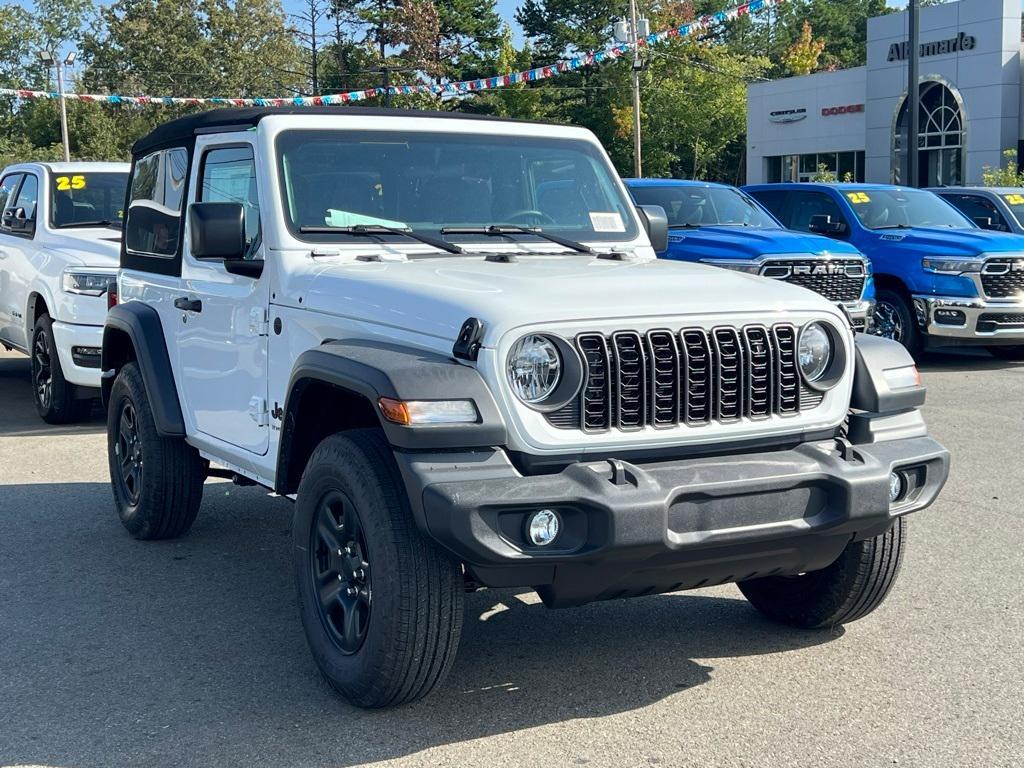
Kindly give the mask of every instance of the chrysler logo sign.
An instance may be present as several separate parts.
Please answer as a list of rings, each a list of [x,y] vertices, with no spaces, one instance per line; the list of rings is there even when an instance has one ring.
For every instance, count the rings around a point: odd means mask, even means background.
[[[807,116],[807,108],[794,108],[796,109],[779,110],[773,111],[769,113],[769,120],[776,123],[790,123],[805,119]]]
[[[934,56],[973,50],[976,46],[976,37],[960,32],[957,37],[944,40],[921,43],[919,53],[920,57]],[[890,44],[887,62],[904,61],[909,58],[910,48],[909,41]]]

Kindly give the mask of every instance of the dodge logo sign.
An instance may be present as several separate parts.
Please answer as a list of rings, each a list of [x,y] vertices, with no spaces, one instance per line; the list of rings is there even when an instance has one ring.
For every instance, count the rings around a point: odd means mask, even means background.
[[[853,104],[841,106],[826,107],[821,109],[821,116],[832,116],[859,113],[863,113],[865,109],[865,105],[863,103],[859,104]]]

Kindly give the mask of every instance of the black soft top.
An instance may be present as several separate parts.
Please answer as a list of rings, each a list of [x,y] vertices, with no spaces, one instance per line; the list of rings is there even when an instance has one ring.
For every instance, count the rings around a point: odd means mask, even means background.
[[[171,146],[192,145],[196,134],[246,130],[255,126],[265,117],[279,115],[338,115],[346,112],[351,114],[358,110],[358,116],[382,116],[417,117],[514,122],[530,122],[511,120],[485,115],[455,112],[339,106],[312,106],[306,107],[293,106],[289,107],[266,107],[222,108],[200,112],[163,123],[134,144],[132,150],[134,156],[138,157],[160,148]]]

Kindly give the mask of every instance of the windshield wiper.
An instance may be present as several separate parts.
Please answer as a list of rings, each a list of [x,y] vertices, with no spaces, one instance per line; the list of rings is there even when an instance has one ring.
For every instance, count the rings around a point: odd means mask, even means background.
[[[115,222],[108,220],[97,220],[93,221],[71,222],[57,225],[57,229],[76,228],[88,228],[107,227],[114,226]],[[120,228],[120,221],[115,224]]]
[[[440,233],[444,235],[467,235],[508,236],[517,234],[532,235],[580,253],[593,254],[597,253],[592,248],[579,242],[544,232],[539,228],[533,228],[507,224],[489,225],[485,227],[442,227]]]
[[[381,225],[353,225],[342,227],[316,226],[301,226],[299,232],[305,234],[347,234],[361,236],[379,236],[389,234],[404,236],[449,253],[461,255],[467,252],[459,246],[438,238],[420,234],[411,230]]]

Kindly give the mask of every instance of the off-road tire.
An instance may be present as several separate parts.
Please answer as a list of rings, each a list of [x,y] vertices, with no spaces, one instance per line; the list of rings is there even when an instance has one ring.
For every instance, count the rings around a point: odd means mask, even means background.
[[[902,344],[910,353],[915,355],[920,352],[923,346],[923,335],[918,327],[913,309],[903,294],[893,290],[883,288],[877,289],[873,334],[892,338]],[[899,323],[897,335],[890,333],[887,328],[888,324],[886,314],[891,310],[894,319]]]
[[[739,582],[739,588],[752,605],[769,618],[793,626],[810,629],[830,627],[851,622],[868,615],[884,601],[896,580],[905,546],[905,521],[898,517],[887,532],[876,537],[849,543],[836,561],[824,569],[792,577],[776,576]]]
[[[204,463],[197,450],[180,438],[160,436],[157,432],[140,371],[136,363],[128,363],[119,372],[112,388],[107,414],[108,460],[116,512],[122,523],[134,538],[146,540],[176,538],[186,533],[193,523],[200,507],[205,476]],[[139,467],[138,479],[131,485],[124,478],[122,458],[127,454],[125,444],[137,446]],[[125,439],[123,418],[127,409],[131,409],[135,426],[135,441]]]
[[[379,429],[360,429],[339,433],[325,439],[315,450],[303,474],[298,491],[293,522],[293,557],[301,619],[312,655],[330,685],[354,705],[367,708],[394,707],[423,697],[446,677],[456,654],[463,618],[463,578],[459,564],[417,529],[391,449]],[[363,636],[343,650],[344,633],[338,631],[340,608],[333,600],[342,599],[341,590],[321,608],[321,585],[334,584],[328,567],[323,567],[326,550],[319,526],[326,508],[336,524],[339,561],[342,553],[362,547],[348,547],[347,521],[355,519],[367,551],[355,559],[367,568],[366,584],[341,581],[352,600],[366,599],[366,618]],[[345,518],[354,509],[356,518]]]
[[[990,354],[997,359],[1011,361],[1024,361],[1024,345],[1000,346],[994,345],[986,348]]]
[[[67,424],[83,420],[89,415],[93,404],[93,399],[77,399],[74,385],[66,381],[61,365],[52,328],[53,322],[48,314],[42,313],[35,322],[30,346],[33,399],[38,415],[49,424]]]

